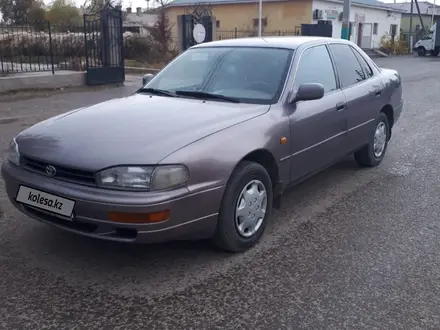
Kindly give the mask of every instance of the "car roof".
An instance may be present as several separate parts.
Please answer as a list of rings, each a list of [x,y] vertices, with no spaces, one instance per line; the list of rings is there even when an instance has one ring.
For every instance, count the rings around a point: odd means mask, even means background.
[[[348,41],[341,39],[337,39],[322,37],[294,36],[272,36],[268,37],[261,37],[239,38],[208,42],[199,44],[190,48],[217,47],[259,47],[278,48],[295,49],[302,45],[306,43],[325,43],[334,41],[350,43]]]

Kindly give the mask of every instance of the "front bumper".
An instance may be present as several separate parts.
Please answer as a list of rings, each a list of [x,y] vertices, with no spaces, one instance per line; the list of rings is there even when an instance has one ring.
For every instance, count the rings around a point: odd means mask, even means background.
[[[6,184],[6,190],[10,200],[20,211],[33,218],[50,225],[85,236],[102,239],[125,242],[147,243],[160,242],[181,239],[199,239],[211,237],[215,230],[224,186],[217,187],[191,194],[186,187],[164,192],[134,192],[110,190],[80,185],[51,178],[25,170],[6,161],[2,166],[1,172]],[[25,205],[16,201],[16,196],[21,185],[76,201],[72,217],[68,218],[49,212]],[[158,223],[138,224],[114,222],[110,221],[108,215],[111,212],[144,214],[170,210],[170,216],[168,220]]]

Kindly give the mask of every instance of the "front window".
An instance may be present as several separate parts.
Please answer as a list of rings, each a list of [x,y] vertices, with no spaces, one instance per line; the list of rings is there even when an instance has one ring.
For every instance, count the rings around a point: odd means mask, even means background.
[[[220,95],[236,99],[241,103],[270,104],[276,103],[279,98],[283,88],[294,50],[285,49],[256,47],[202,47],[188,50],[168,65],[153,79],[144,87],[148,88],[164,90],[172,92],[186,91],[191,92],[200,92]]]

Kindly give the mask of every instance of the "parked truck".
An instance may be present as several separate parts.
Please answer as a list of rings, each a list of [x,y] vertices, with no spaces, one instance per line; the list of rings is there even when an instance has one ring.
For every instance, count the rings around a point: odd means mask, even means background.
[[[440,20],[435,23],[425,35],[419,40],[418,40],[414,46],[414,50],[416,51],[419,56],[425,56],[428,52],[432,56],[437,56],[440,52]]]

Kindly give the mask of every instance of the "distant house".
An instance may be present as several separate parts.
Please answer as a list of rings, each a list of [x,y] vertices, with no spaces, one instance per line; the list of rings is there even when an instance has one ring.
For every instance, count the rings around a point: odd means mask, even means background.
[[[124,32],[139,33],[140,35],[144,35],[148,34],[148,27],[153,27],[157,20],[157,15],[143,12],[141,7],[136,8],[136,12],[132,12],[132,7],[127,7],[123,15],[123,28]]]
[[[280,33],[293,34],[300,29],[301,24],[308,24],[315,23],[332,25],[332,37],[341,38],[343,0],[263,0],[263,25],[264,31],[272,35],[279,31]],[[199,0],[175,0],[167,5],[165,9],[169,19],[177,34],[177,16],[192,12],[198,7],[206,7],[211,11],[216,21],[217,37],[221,32],[233,39],[235,29],[241,31],[258,30],[258,0],[207,0],[203,2]],[[378,48],[381,36],[387,33],[391,35],[399,36],[401,16],[402,10],[392,8],[387,4],[373,0],[351,0],[351,19],[350,40],[364,48]]]
[[[432,24],[432,18],[434,13],[434,21],[440,19],[440,6],[439,6],[427,1],[418,2],[422,20],[426,30],[429,30]],[[392,7],[403,11],[402,16],[401,24],[401,28],[404,33],[408,33],[410,29],[411,3],[412,2],[404,2],[400,3],[393,3],[387,4]],[[420,20],[415,3],[413,3],[413,14],[412,31],[420,31],[422,28]]]
[[[350,40],[355,43],[360,47],[365,49],[380,48],[381,37],[386,34],[390,36],[399,37],[402,10],[391,8],[389,4],[373,0],[352,0],[350,14]],[[313,7],[314,16],[312,22],[317,23],[324,21],[330,21],[333,26],[333,38],[340,38],[341,36],[343,13],[343,1],[333,0],[313,0]]]

